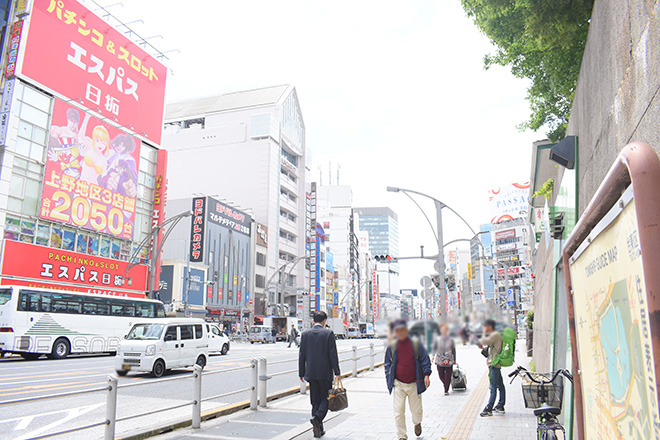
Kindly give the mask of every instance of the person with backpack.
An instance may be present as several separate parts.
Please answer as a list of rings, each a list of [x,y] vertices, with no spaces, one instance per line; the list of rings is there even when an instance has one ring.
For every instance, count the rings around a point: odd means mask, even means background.
[[[481,417],[492,416],[493,411],[503,413],[505,412],[506,392],[504,383],[501,372],[501,366],[497,358],[500,354],[502,350],[503,344],[502,336],[495,329],[496,322],[491,319],[487,319],[484,324],[482,337],[480,340],[479,348],[483,350],[486,345],[488,348],[487,363],[489,369],[490,389],[490,395],[488,403],[484,409],[480,414]],[[498,390],[499,392],[499,402],[494,407]]]
[[[407,398],[412,415],[415,435],[420,437],[422,433],[422,425],[423,411],[421,394],[430,386],[430,376],[432,372],[430,359],[427,351],[423,344],[416,338],[410,338],[406,322],[402,319],[398,319],[393,322],[392,328],[396,339],[388,347],[385,354],[384,364],[388,389],[393,396],[393,403],[396,427],[399,440],[407,440],[407,430],[405,416],[405,406]]]
[[[291,329],[289,333],[289,343],[288,348],[290,348],[292,343],[295,343],[296,347],[300,347],[297,339],[298,335],[298,332],[295,326],[296,325],[292,323]]]
[[[444,386],[444,394],[448,396],[453,372],[453,367],[456,362],[456,348],[454,339],[449,336],[449,329],[448,324],[444,323],[440,325],[440,335],[436,337],[433,344],[434,362],[437,367],[439,377]]]

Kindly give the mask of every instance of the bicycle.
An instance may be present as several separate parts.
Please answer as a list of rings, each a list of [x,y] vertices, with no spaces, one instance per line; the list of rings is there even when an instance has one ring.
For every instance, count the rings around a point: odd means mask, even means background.
[[[565,377],[573,383],[573,375],[567,370],[558,370],[553,373],[543,374],[530,372],[520,365],[516,370],[509,374],[509,377],[513,377],[511,384],[515,380],[517,376],[521,376],[523,395],[526,408],[534,408],[534,415],[538,418],[537,433],[537,440],[561,440],[565,439],[565,432],[564,428],[556,417],[561,414],[561,409],[563,398],[563,384],[560,375]],[[525,383],[525,378],[529,379],[529,383]],[[557,437],[557,433],[561,433],[561,438]]]

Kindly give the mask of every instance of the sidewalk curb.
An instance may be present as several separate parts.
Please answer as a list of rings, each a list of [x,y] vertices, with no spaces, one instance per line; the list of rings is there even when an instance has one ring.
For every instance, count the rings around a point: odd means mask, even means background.
[[[145,432],[123,436],[116,436],[116,440],[141,440],[167,433],[180,429],[192,426],[192,420],[187,419],[173,422],[153,428]],[[250,401],[247,400],[202,413],[201,418],[202,422],[229,415],[250,408]],[[296,386],[273,394],[267,397],[267,402],[269,402],[298,394],[300,394],[300,386]],[[370,371],[370,367],[365,367],[357,370],[358,374]],[[341,374],[341,378],[351,378],[352,372]],[[382,362],[374,365],[374,369],[379,368],[385,364]]]

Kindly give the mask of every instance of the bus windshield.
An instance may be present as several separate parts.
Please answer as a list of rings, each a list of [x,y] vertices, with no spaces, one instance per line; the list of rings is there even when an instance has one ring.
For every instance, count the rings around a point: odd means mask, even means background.
[[[7,303],[11,298],[11,289],[0,289],[0,305],[3,305]]]
[[[156,340],[160,339],[163,330],[165,326],[164,324],[135,324],[129,333],[126,339],[133,340]]]

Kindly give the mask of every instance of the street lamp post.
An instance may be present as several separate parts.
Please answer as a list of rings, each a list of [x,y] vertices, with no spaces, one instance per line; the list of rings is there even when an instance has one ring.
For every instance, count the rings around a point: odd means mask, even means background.
[[[468,226],[472,233],[476,235],[476,233],[466,220],[452,208],[435,198],[426,194],[417,191],[395,187],[387,187],[387,192],[402,192],[412,200],[422,212],[432,229],[433,227],[428,217],[424,211],[409,194],[415,194],[430,199],[434,202],[436,210],[436,229],[433,231],[437,242],[438,249],[438,253],[434,267],[436,271],[441,277],[441,281],[438,289],[440,293],[441,322],[446,322],[447,318],[446,295],[446,290],[444,278],[445,276],[444,245],[443,237],[442,208],[446,208],[451,211]]]
[[[149,269],[150,267],[148,290],[150,296],[154,290],[156,274],[156,265],[163,247],[171,232],[183,218],[190,217],[193,213],[190,211],[186,211],[170,218],[152,229],[149,234],[145,237],[135,249],[128,260],[128,264],[126,268],[126,273],[129,273],[132,268],[139,264],[137,258],[140,251],[151,242],[151,251],[149,261]],[[167,226],[169,227],[160,242],[156,239],[161,230]],[[154,242],[156,245],[156,249],[154,249]]]
[[[276,275],[281,274],[281,278],[288,279],[288,276],[284,278],[284,271],[288,265],[292,265],[291,269],[289,270],[288,274],[291,274],[297,263],[301,260],[307,258],[304,256],[298,257],[281,265],[271,276],[268,280],[265,285],[268,292],[266,299],[266,314],[268,310],[269,296],[270,286],[272,282]],[[279,303],[279,296],[280,290],[284,291],[284,281],[281,279],[275,284],[275,293],[276,297],[275,300],[276,304]]]

